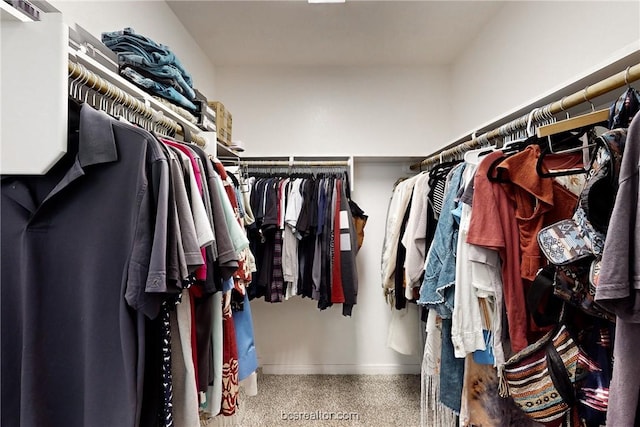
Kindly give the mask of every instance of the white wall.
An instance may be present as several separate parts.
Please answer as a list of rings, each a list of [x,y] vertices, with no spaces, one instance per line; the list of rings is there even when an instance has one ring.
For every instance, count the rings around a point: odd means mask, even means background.
[[[351,318],[343,318],[339,305],[320,313],[313,301],[306,299],[273,304],[258,301],[252,303],[258,356],[265,373],[418,373],[421,355],[418,349],[413,356],[403,356],[385,346],[392,312],[382,296],[380,262],[387,207],[394,183],[403,173],[403,165],[391,157],[398,156],[422,155],[435,149],[450,129],[447,68],[441,67],[422,68],[402,67],[332,67],[322,68],[300,67],[217,67],[216,81],[219,98],[233,114],[233,139],[244,141],[247,150],[244,155],[250,157],[275,156],[381,156],[381,161],[356,159],[353,198],[369,215],[364,245],[357,258],[360,285],[357,305]],[[419,333],[413,335],[419,348]]]
[[[210,99],[215,99],[215,72],[213,64],[207,57],[169,7],[164,1],[79,1],[53,0],[49,3],[62,12],[63,18],[68,25],[78,24],[88,31],[100,40],[102,32],[122,30],[126,27],[131,27],[138,33],[146,36],[159,43],[169,46],[192,76],[194,82],[194,86]]]
[[[449,132],[449,81],[446,67],[397,67],[216,67],[216,80],[218,97],[233,114],[233,139],[243,141],[247,149],[245,156],[272,156],[307,155],[402,156],[423,155],[436,148]]]
[[[539,95],[563,86],[586,72],[616,56],[616,52],[631,45],[640,50],[640,1],[514,1],[507,3],[485,27],[479,36],[472,40],[465,51],[453,64],[451,76],[453,84],[453,121],[450,136],[444,143],[534,99]]]
[[[381,160],[377,162],[357,162],[355,173],[357,188],[352,197],[369,217],[365,230],[364,244],[357,256],[359,285],[358,302],[354,308],[352,317],[342,317],[340,304],[323,311],[317,310],[315,301],[298,297],[281,303],[273,304],[255,300],[251,303],[255,330],[256,348],[260,363],[265,373],[391,374],[398,373],[419,373],[421,355],[418,349],[413,356],[404,356],[386,347],[387,334],[390,322],[391,310],[384,300],[380,277],[380,259],[387,204],[394,183],[400,175],[401,164]],[[420,341],[418,332],[414,335],[417,348]]]

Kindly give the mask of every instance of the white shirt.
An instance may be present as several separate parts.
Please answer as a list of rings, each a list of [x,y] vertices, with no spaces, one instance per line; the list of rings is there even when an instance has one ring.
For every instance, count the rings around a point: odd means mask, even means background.
[[[382,285],[384,289],[395,289],[394,275],[396,268],[396,260],[402,222],[404,216],[410,200],[414,186],[417,180],[417,175],[401,182],[395,187],[388,209],[385,236],[383,245],[382,258]]]
[[[405,271],[405,284],[406,282],[405,297],[408,299],[413,299],[413,288],[422,286],[420,279],[424,270],[426,254],[427,212],[428,205],[429,175],[426,173],[418,175],[413,191],[411,202],[411,208],[407,222],[405,232],[402,238],[402,243],[406,249],[406,256],[404,265]]]

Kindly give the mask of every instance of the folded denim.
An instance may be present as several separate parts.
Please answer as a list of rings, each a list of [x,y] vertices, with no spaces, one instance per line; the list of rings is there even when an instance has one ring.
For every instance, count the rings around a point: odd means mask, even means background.
[[[191,76],[184,68],[179,60],[169,48],[135,32],[130,28],[125,28],[123,31],[108,32],[102,33],[102,42],[113,51],[118,53],[120,65],[129,65],[146,68],[151,72],[160,69],[164,66],[172,66],[171,70],[160,70],[155,72],[166,74],[158,74],[158,77],[174,77],[177,73],[185,83],[180,85],[185,87],[185,93],[191,95],[193,84]],[[190,99],[195,99],[195,93],[193,95]]]
[[[191,111],[196,111],[196,106],[183,95],[176,91],[173,87],[164,85],[141,75],[141,74],[129,67],[126,67],[120,70],[121,75],[132,81],[135,84],[145,89],[149,92],[155,94],[171,101]]]
[[[106,40],[103,36],[103,43],[113,51],[119,53],[131,53],[140,56],[145,63],[145,65],[159,65],[174,64],[176,60],[175,54],[169,51],[149,45],[139,43],[129,37],[122,37],[112,40]]]
[[[113,51],[120,52],[134,52],[147,59],[151,63],[162,65],[167,64],[172,64],[176,66],[185,77],[185,80],[191,84],[193,83],[189,74],[184,68],[179,60],[171,50],[167,46],[157,43],[150,39],[141,35],[135,33],[132,29],[128,28],[123,31],[111,32],[102,33],[102,42]]]
[[[118,58],[120,67],[130,66],[135,69],[143,69],[147,73],[152,75],[160,79],[174,79],[182,89],[185,96],[186,97],[191,100],[195,99],[195,93],[191,86],[186,81],[183,76],[177,68],[171,64],[159,65],[155,64],[145,65],[140,56],[129,53],[118,53]]]
[[[163,85],[172,87],[180,93],[186,96],[183,89],[175,78],[167,78],[159,77],[149,72],[144,68],[132,66],[127,65],[126,67],[131,68],[140,74],[144,77],[149,78]]]

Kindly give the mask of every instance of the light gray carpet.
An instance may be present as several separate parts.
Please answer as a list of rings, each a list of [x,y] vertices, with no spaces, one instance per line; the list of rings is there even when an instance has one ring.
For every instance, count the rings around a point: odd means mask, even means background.
[[[264,375],[260,374],[258,378],[258,396],[248,397],[241,392],[238,422],[242,427],[275,426],[319,426],[323,427],[370,426],[400,426],[404,427],[419,426],[420,414],[420,377],[416,375]]]

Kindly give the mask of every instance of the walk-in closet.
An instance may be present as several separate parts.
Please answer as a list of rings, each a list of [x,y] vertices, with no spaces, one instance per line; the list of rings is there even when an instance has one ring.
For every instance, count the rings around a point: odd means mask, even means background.
[[[456,1],[292,0],[134,1],[0,0],[0,45],[0,231],[1,425],[9,427],[405,426],[428,427],[634,427],[640,425],[640,369],[634,353],[640,337],[640,7],[639,1]]]

